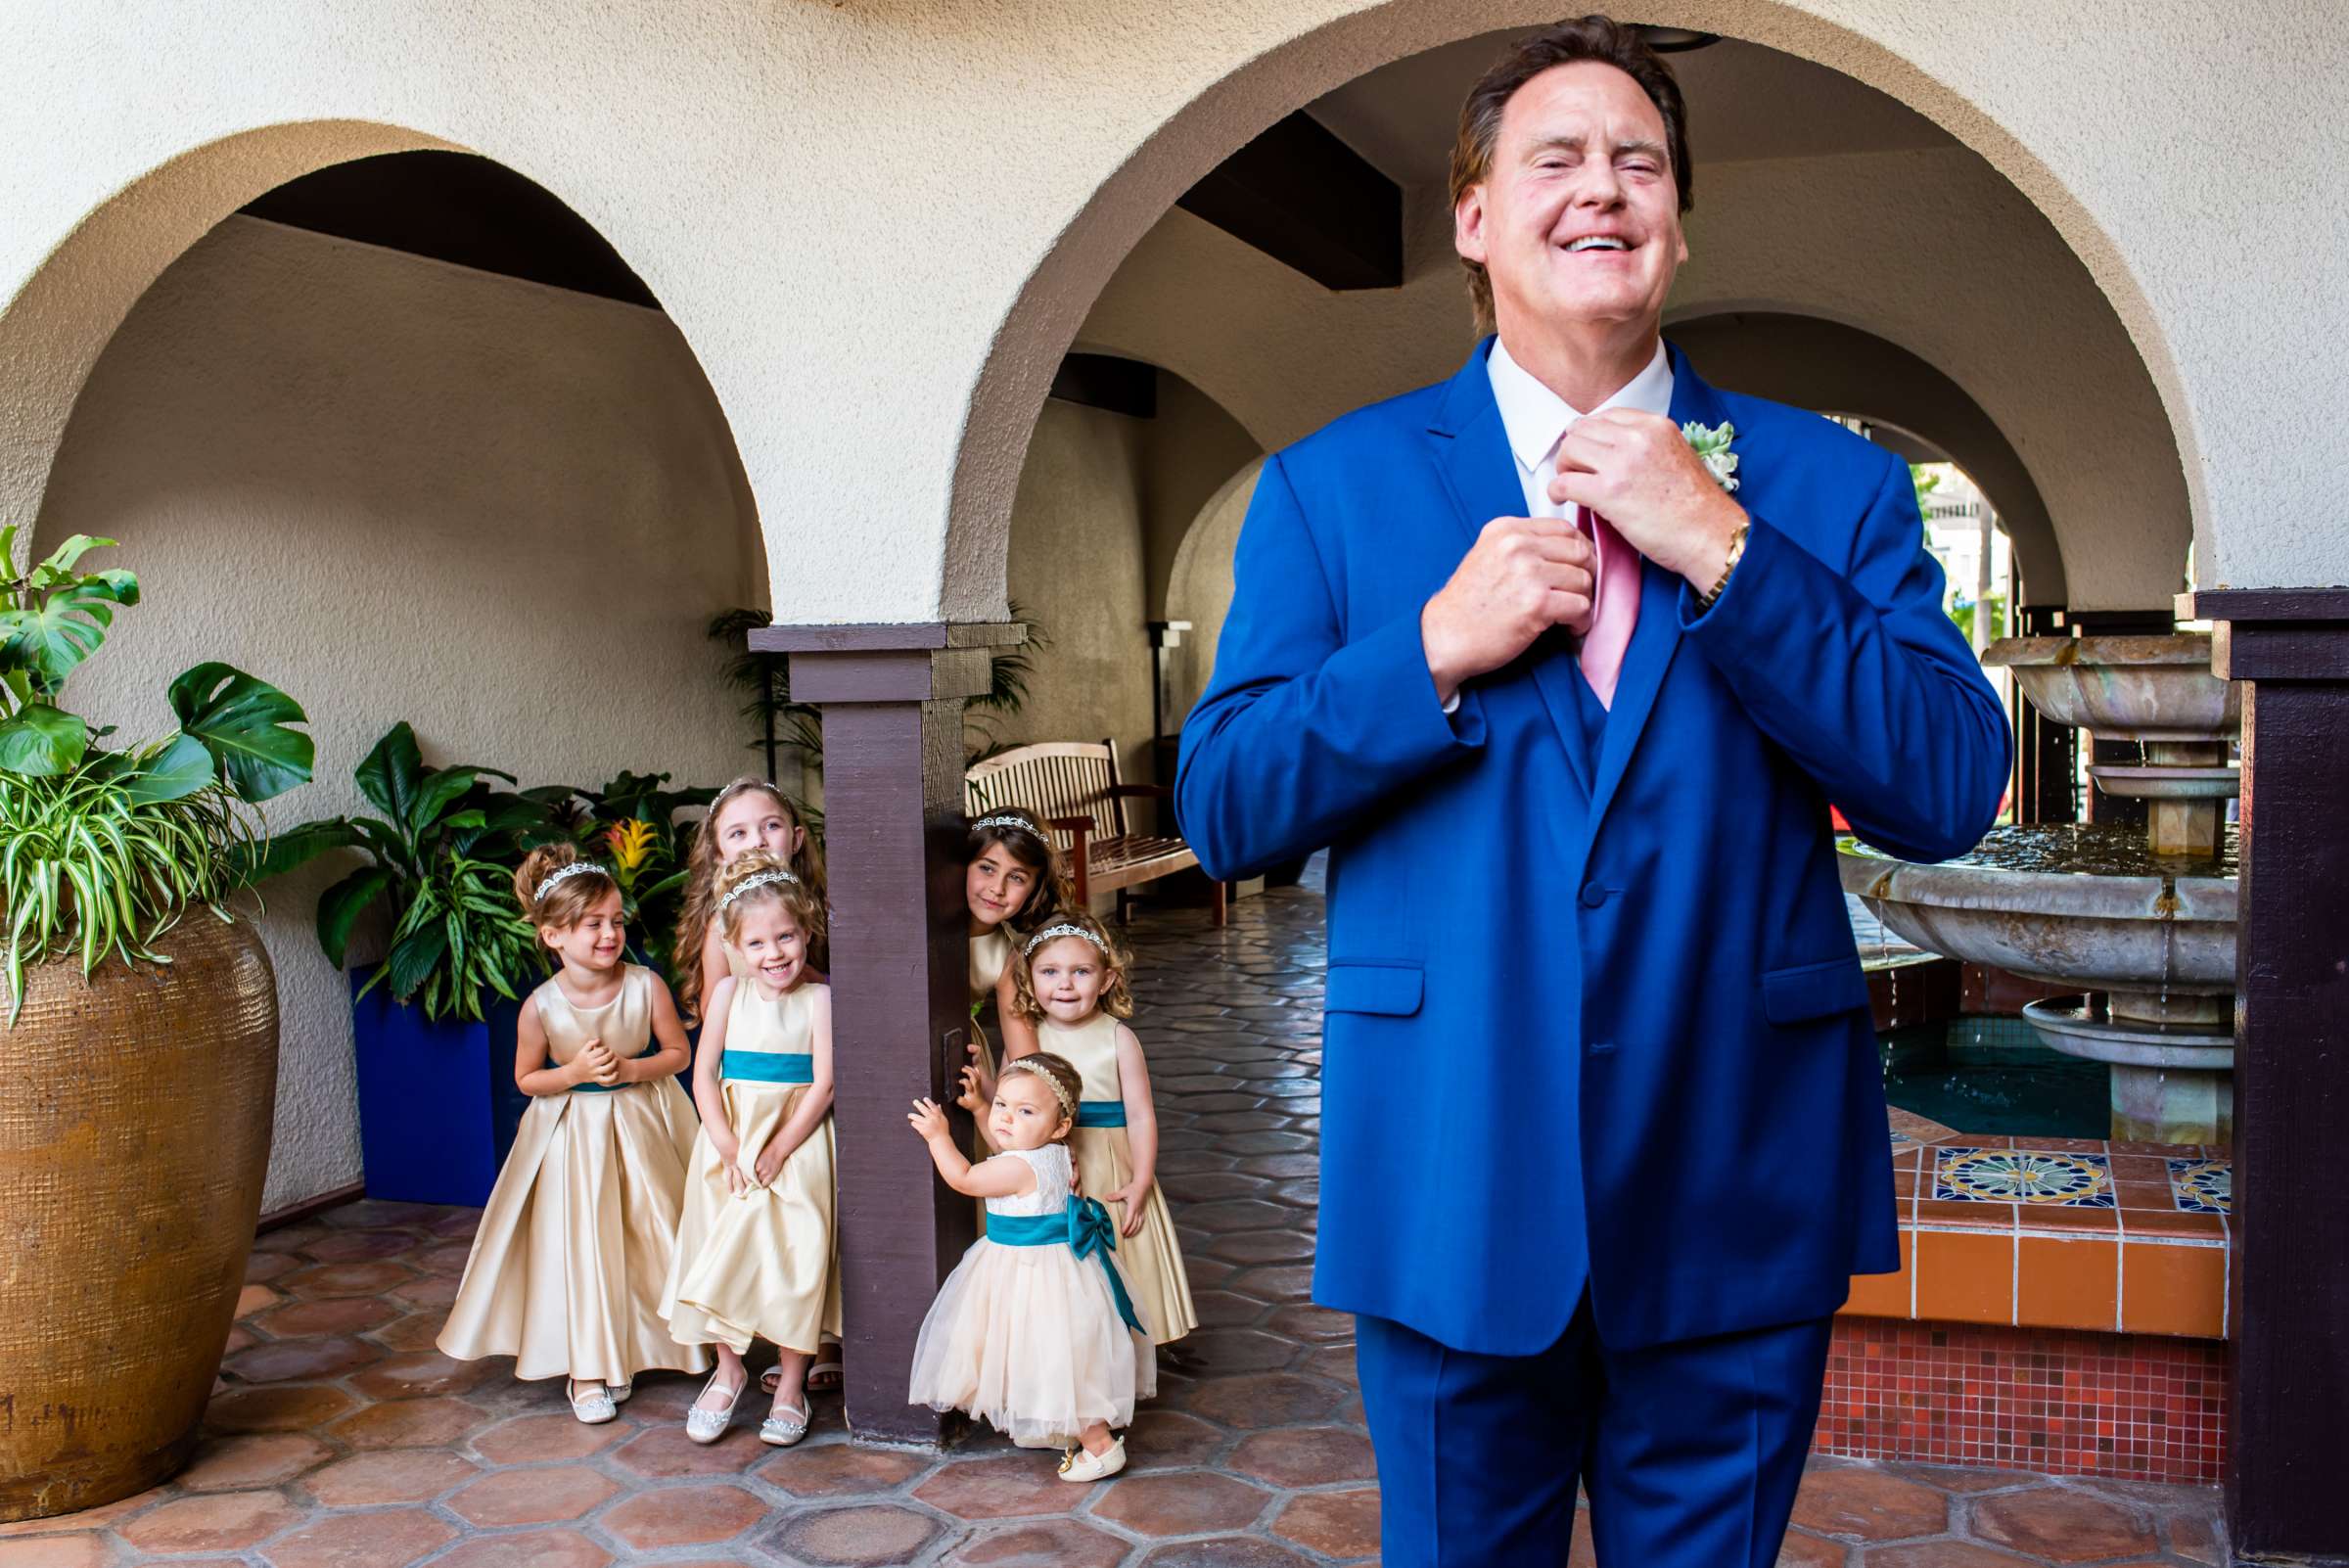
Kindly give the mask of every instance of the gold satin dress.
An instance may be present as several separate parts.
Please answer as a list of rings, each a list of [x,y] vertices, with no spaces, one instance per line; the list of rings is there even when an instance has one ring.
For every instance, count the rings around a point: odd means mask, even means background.
[[[1127,1237],[1125,1206],[1108,1199],[1132,1179],[1132,1155],[1126,1127],[1079,1127],[1069,1139],[1083,1194],[1102,1201],[1119,1228],[1115,1254],[1138,1312],[1155,1344],[1171,1344],[1199,1326],[1189,1285],[1162,1186],[1154,1180],[1138,1233]],[[1117,1056],[1117,1019],[1098,1011],[1088,1023],[1071,1028],[1047,1016],[1036,1023],[1040,1050],[1063,1056],[1077,1069],[1082,1080],[1081,1103],[1117,1103],[1122,1118],[1124,1097]]]
[[[673,1261],[688,1154],[698,1123],[674,1076],[608,1090],[581,1088],[532,1098],[482,1217],[457,1296],[435,1344],[459,1360],[512,1355],[520,1380],[565,1377],[618,1384],[646,1369],[704,1370],[711,1363],[704,1349],[677,1344],[661,1316],[662,1294]],[[554,1065],[566,1065],[594,1038],[624,1060],[652,1049],[653,972],[627,964],[618,995],[600,1008],[576,1008],[551,978],[531,994]]]
[[[723,1164],[706,1130],[693,1141],[675,1259],[659,1310],[676,1340],[691,1344],[724,1343],[740,1354],[758,1337],[794,1351],[814,1354],[823,1335],[840,1332],[840,1300],[835,1224],[835,1145],[833,1120],[828,1113],[784,1162],[769,1184],[735,1195],[727,1186]],[[738,981],[727,1015],[720,1088],[727,1119],[738,1140],[738,1166],[748,1176],[768,1139],[792,1118],[808,1092],[814,993],[826,988],[807,981],[771,999],[748,979]]]

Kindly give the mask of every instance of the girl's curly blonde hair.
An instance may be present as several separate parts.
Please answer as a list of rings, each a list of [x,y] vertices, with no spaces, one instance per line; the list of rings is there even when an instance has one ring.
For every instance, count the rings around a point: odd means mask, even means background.
[[[1120,1020],[1131,1018],[1134,1006],[1128,979],[1130,969],[1130,957],[1103,924],[1087,911],[1063,907],[1042,930],[1049,931],[1065,926],[1083,933],[1108,972],[1098,999],[1099,1010]],[[1024,945],[1014,952],[1011,963],[1015,986],[1014,1011],[1021,1017],[1032,1022],[1046,1016],[1033,990],[1030,949]],[[1061,935],[1036,944],[1033,951],[1039,953],[1061,942],[1082,940],[1077,936]]]
[[[700,1023],[702,952],[717,906],[721,855],[717,840],[717,820],[727,806],[746,794],[760,793],[772,800],[802,836],[802,846],[787,867],[797,876],[819,911],[826,905],[827,888],[822,854],[800,807],[777,787],[763,778],[745,776],[728,783],[713,800],[695,834],[688,855],[686,891],[676,935],[673,969],[677,978],[676,1000],[682,1018],[688,1026]],[[808,962],[812,968],[826,969],[820,935],[811,939]]]

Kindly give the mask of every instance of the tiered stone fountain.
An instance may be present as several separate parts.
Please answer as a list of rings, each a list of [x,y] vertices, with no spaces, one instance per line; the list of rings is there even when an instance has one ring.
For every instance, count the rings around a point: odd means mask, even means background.
[[[2239,692],[2211,673],[2208,634],[2006,639],[1992,645],[1983,662],[2011,669],[2031,705],[2054,722],[2145,746],[2143,765],[2091,767],[2096,786],[2105,794],[2147,801],[2147,826],[2047,824],[1996,829],[1969,854],[1939,864],[1907,863],[1849,840],[1840,856],[1843,885],[1892,931],[1921,947],[2089,995],[2031,1003],[2024,1015],[2049,1046],[2109,1065],[2113,1137],[2167,1143],[2231,1143],[2237,886],[2225,804],[2239,788],[2228,750],[2239,727]]]

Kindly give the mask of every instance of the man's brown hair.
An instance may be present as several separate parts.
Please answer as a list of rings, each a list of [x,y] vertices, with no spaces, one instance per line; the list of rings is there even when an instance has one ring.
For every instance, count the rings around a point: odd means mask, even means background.
[[[1598,13],[1559,23],[1522,41],[1484,72],[1463,101],[1450,171],[1450,199],[1455,212],[1464,192],[1487,177],[1507,103],[1531,79],[1555,67],[1587,61],[1612,66],[1632,77],[1656,107],[1665,124],[1668,152],[1681,212],[1692,207],[1692,168],[1688,148],[1683,101],[1675,74],[1637,29]],[[1491,333],[1496,327],[1491,283],[1484,264],[1462,257],[1479,333]]]

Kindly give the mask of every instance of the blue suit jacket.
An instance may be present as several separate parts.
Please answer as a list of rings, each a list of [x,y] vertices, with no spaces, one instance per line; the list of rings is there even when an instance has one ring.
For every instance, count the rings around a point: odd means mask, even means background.
[[[1967,850],[1994,821],[2011,759],[2007,721],[1966,643],[1947,617],[1905,463],[1819,416],[1707,387],[1674,348],[1674,421],[1733,422],[1749,541],[1726,594],[1702,616],[1679,578],[1646,565],[1640,614],[1597,755],[1588,757],[1564,634],[1467,687],[1455,715],[1441,712],[1420,643],[1419,615],[1490,519],[1526,510],[1486,371],[1487,339],[1452,380],[1348,415],[1267,462],[1238,545],[1235,591],[1209,689],[1184,725],[1175,801],[1182,831],[1211,874],[1226,878],[1331,846],[1316,1301],[1392,1318],[1464,1351],[1531,1355],[1563,1333],[1587,1284],[1607,1344],[1644,1345],[1827,1314],[1846,1299],[1849,1274],[1899,1268],[1878,1051],[1833,854],[1829,801],[1874,845],[1928,861]]]

